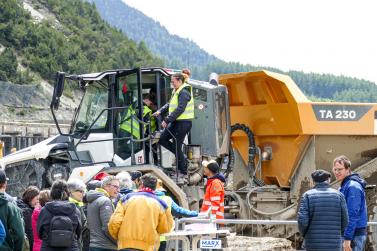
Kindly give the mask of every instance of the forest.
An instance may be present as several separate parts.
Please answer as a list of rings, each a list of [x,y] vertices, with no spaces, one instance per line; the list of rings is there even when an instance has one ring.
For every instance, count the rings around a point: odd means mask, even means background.
[[[43,79],[52,80],[58,70],[70,73],[80,73],[101,71],[114,68],[163,65],[163,61],[152,54],[143,42],[137,43],[129,39],[118,30],[109,26],[99,15],[94,5],[84,1],[74,0],[57,1],[53,0],[33,0],[33,5],[41,9],[46,9],[56,17],[57,21],[52,18],[46,18],[40,22],[35,22],[29,13],[23,9],[21,1],[15,0],[0,1],[0,44],[5,47],[0,58],[0,80],[23,84],[39,80],[30,74],[31,71],[39,74]],[[22,66],[20,71],[19,62]]]

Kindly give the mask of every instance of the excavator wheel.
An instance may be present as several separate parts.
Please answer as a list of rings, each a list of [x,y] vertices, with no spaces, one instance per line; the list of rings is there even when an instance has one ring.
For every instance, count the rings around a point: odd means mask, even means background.
[[[39,161],[35,160],[28,160],[8,165],[5,169],[6,174],[9,179],[7,185],[6,192],[13,196],[21,197],[23,192],[25,191],[27,187],[32,185],[42,189],[43,183],[43,176],[45,169],[43,163]]]
[[[373,187],[375,188],[366,189],[367,206],[368,210],[368,221],[372,221],[376,222],[377,220],[377,187]],[[367,241],[365,249],[367,251],[377,251],[377,225],[372,225],[368,227],[368,234]]]

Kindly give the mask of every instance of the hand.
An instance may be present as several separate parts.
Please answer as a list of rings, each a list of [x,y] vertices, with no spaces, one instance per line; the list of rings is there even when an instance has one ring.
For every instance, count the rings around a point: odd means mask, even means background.
[[[165,128],[167,127],[167,124],[164,120],[161,124],[162,127]]]
[[[346,251],[352,251],[351,245],[351,241],[349,240],[344,240],[343,243],[343,250]]]
[[[153,113],[152,116],[155,117],[159,116],[161,113],[160,111],[157,111]]]

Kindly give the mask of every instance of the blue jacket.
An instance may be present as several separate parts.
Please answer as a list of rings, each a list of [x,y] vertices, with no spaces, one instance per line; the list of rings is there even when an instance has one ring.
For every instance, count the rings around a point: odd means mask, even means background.
[[[337,190],[330,188],[329,183],[325,182],[317,183],[314,188],[306,192],[302,197],[298,214],[298,225],[300,233],[304,237],[306,250],[326,251],[330,250],[335,251],[343,250],[342,243],[342,234],[347,225],[348,221],[347,206],[343,195]]]
[[[182,207],[181,207],[175,203],[173,199],[171,199],[172,203],[171,208],[172,215],[176,217],[194,217],[198,216],[198,212],[194,211],[191,211]],[[166,196],[164,192],[159,190],[156,190],[155,193],[158,197]]]
[[[366,183],[358,174],[354,173],[345,178],[342,182],[340,189],[340,191],[344,196],[347,204],[349,219],[348,225],[344,233],[344,240],[353,240],[354,236],[366,235],[367,219],[367,209],[364,189],[366,185]]]
[[[1,220],[0,221],[0,245],[2,245],[5,239],[6,235],[5,229],[3,224]]]

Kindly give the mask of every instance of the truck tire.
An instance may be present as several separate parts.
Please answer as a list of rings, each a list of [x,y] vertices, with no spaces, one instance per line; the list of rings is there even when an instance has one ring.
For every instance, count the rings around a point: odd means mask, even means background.
[[[7,193],[13,196],[21,197],[23,192],[25,191],[28,186],[37,186],[40,190],[43,186],[43,176],[45,169],[43,163],[39,161],[35,160],[29,160],[20,162],[8,165],[5,169],[6,174],[9,179],[7,186]]]
[[[238,219],[242,220],[241,219],[245,220],[250,219],[250,212],[246,204],[245,205],[245,200],[241,198],[241,196],[235,192],[227,191],[225,191],[225,205],[228,209],[225,213],[225,218]],[[243,233],[243,231],[247,229],[249,225],[243,224],[238,225],[236,224],[229,224],[228,226],[231,230],[231,232]]]

